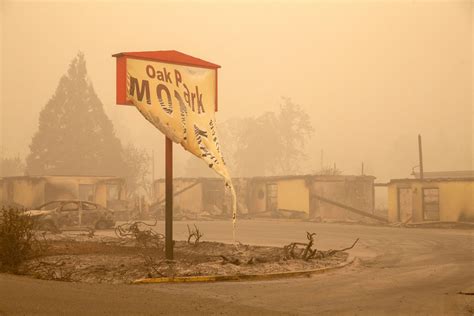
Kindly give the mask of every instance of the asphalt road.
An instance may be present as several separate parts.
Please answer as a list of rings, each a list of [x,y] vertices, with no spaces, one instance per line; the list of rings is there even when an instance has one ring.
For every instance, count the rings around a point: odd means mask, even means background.
[[[0,315],[19,315],[94,314],[106,315],[115,314],[125,315],[140,314],[152,315],[167,314],[177,315],[188,314],[213,315],[218,314],[255,315],[295,314],[322,315],[474,315],[474,295],[463,295],[458,292],[474,292],[474,232],[470,230],[440,229],[410,229],[340,224],[323,224],[304,222],[259,221],[238,221],[237,239],[243,243],[281,246],[290,242],[305,239],[305,231],[317,232],[318,237],[316,246],[325,249],[349,246],[358,236],[361,242],[350,252],[359,258],[356,263],[339,271],[311,277],[268,281],[180,284],[128,285],[84,284],[36,280],[23,277],[0,274]],[[206,240],[232,241],[231,223],[215,221],[197,223]],[[175,239],[184,239],[187,235],[186,222],[175,222]]]

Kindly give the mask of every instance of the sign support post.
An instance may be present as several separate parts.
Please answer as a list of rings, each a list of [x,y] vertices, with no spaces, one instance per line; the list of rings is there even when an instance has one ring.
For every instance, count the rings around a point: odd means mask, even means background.
[[[174,255],[173,246],[173,192],[173,144],[170,138],[166,137],[165,144],[165,251],[167,260],[173,260]]]
[[[135,107],[156,127],[167,136],[170,132],[169,128],[175,124],[176,140],[187,150],[196,156],[203,159],[221,175],[227,175],[228,173],[221,155],[215,134],[215,128],[214,113],[218,110],[217,75],[219,65],[173,50],[162,51],[123,52],[112,55],[116,60],[116,103],[122,105],[130,105]],[[173,223],[173,146],[171,138],[165,137],[165,256],[167,260],[174,260]],[[183,143],[179,137],[186,137],[187,122],[196,122],[193,138]],[[182,112],[180,117],[166,115],[173,112],[173,107]],[[154,165],[152,163],[152,179],[154,180]],[[202,138],[208,138],[208,142],[203,142]],[[235,213],[235,200],[232,209]],[[226,176],[226,180],[230,181],[230,176]],[[186,86],[192,87],[190,92]],[[152,154],[154,163],[154,152]]]

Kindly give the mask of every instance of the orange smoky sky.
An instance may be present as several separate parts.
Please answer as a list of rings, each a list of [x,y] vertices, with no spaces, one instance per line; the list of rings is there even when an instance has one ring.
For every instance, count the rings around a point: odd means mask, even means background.
[[[219,110],[217,117],[220,124],[233,117],[256,116],[266,111],[277,111],[282,96],[289,97],[304,108],[310,116],[316,132],[307,148],[308,160],[304,168],[307,173],[320,168],[320,152],[324,149],[324,159],[349,174],[359,173],[361,162],[365,162],[366,172],[383,179],[409,176],[412,167],[418,164],[417,151],[417,134],[423,135],[425,166],[426,171],[472,169],[473,145],[473,3],[469,1],[247,1],[240,2],[196,1],[165,2],[161,1],[3,1],[1,5],[1,91],[1,147],[4,155],[27,156],[31,138],[37,130],[39,112],[53,94],[71,59],[80,51],[85,53],[89,77],[121,140],[158,152],[162,151],[163,137],[134,108],[115,105],[115,59],[110,56],[118,52],[174,49],[222,65],[219,75]]]

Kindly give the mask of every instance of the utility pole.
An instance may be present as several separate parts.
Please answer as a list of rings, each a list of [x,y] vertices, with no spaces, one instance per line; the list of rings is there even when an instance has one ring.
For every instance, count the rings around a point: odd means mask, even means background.
[[[362,162],[361,167],[361,175],[364,175],[364,162]]]
[[[423,166],[422,146],[422,141],[420,133],[418,136],[419,158],[420,174],[420,179],[422,180],[424,179]]]

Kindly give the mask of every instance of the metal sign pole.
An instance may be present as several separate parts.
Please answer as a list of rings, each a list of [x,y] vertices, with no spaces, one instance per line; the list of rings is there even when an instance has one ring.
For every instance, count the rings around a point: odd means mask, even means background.
[[[166,166],[165,175],[165,228],[165,245],[166,259],[173,260],[173,195],[173,153],[172,140],[166,137],[165,146],[165,168]]]

